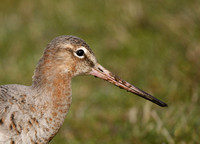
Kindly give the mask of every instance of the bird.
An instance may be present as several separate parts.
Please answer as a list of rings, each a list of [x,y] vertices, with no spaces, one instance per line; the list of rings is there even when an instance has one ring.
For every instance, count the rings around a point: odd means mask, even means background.
[[[127,82],[114,74],[102,66],[98,63],[94,54],[89,46],[85,41],[78,37],[70,35],[63,35],[55,38],[48,44],[44,51],[42,56],[37,64],[32,80],[32,86],[27,86],[16,84],[8,84],[0,86],[0,144],[44,144],[49,143],[58,132],[63,123],[66,116],[69,110],[72,100],[71,85],[71,81],[73,77],[81,75],[91,75],[109,82],[117,86],[152,102],[162,107],[167,107],[167,104]]]

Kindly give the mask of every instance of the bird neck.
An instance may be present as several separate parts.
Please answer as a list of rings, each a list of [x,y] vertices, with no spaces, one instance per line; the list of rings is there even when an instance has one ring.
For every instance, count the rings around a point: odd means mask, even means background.
[[[48,61],[41,60],[38,65],[36,69],[35,73],[33,77],[33,81],[32,88],[39,93],[36,99],[37,103],[39,103],[40,107],[39,109],[41,110],[43,114],[41,120],[43,124],[45,119],[46,122],[48,127],[44,127],[43,129],[49,128],[48,129],[52,130],[53,131],[46,132],[48,138],[51,138],[56,134],[63,123],[67,113],[69,110],[71,103],[72,98],[71,95],[71,80],[72,76],[70,72],[64,72],[53,64],[52,63],[48,63]]]

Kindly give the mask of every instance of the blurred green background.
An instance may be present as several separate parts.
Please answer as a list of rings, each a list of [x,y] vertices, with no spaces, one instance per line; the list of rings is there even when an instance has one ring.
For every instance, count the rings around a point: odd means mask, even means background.
[[[84,39],[90,46],[93,50],[100,64],[136,86],[152,94],[158,98],[166,102],[169,106],[168,108],[161,108],[145,100],[124,91],[102,80],[94,78],[90,76],[77,77],[73,79],[72,87],[73,91],[73,102],[64,124],[57,135],[50,144],[150,144],[154,143],[165,144],[191,144],[200,142],[200,89],[199,85],[200,79],[200,2],[197,0],[169,0],[165,1],[159,0],[79,0],[74,1],[64,0],[37,0],[33,1],[19,0],[8,0],[6,1],[1,1],[0,10],[0,84],[17,83],[27,85],[31,85],[31,78],[38,59],[40,58],[45,47],[54,37],[61,35],[75,35]]]

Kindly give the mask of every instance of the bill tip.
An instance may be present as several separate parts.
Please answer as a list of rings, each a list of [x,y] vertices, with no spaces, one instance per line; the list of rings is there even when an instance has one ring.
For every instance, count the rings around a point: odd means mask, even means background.
[[[163,103],[159,106],[163,107],[167,107],[169,106],[165,103]]]

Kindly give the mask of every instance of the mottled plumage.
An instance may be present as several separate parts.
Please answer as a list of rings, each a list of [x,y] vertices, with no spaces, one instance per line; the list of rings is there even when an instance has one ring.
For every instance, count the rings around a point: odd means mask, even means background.
[[[71,95],[71,79],[75,76],[85,74],[90,74],[108,81],[116,85],[153,102],[161,106],[167,106],[166,104],[146,93],[142,91],[111,73],[107,70],[97,63],[95,56],[87,44],[80,38],[73,36],[60,36],[51,41],[47,46],[42,57],[39,61],[33,77],[33,82],[31,86],[26,86],[13,84],[0,86],[0,144],[41,144],[48,143],[56,134],[63,123],[67,113],[69,110],[72,98]]]

